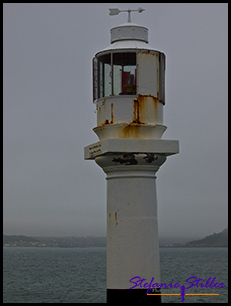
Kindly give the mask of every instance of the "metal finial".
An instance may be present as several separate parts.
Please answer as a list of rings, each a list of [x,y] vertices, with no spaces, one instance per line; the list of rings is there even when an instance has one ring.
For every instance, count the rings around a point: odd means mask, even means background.
[[[131,12],[134,11],[138,11],[138,13],[140,13],[144,11],[146,9],[144,9],[140,7],[139,6],[138,10],[131,10],[130,8],[127,10],[120,10],[117,8],[109,8],[109,12],[110,10],[109,14],[110,16],[114,15],[118,15],[121,12],[127,12],[128,14],[128,21],[130,24],[131,20]]]

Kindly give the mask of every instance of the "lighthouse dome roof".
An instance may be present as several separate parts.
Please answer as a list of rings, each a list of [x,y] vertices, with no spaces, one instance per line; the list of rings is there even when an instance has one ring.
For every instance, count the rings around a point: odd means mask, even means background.
[[[120,49],[139,49],[152,50],[156,51],[153,47],[148,44],[148,30],[146,27],[133,23],[125,23],[114,27],[110,30],[111,36],[111,44],[107,47],[101,51],[96,54],[106,51]]]

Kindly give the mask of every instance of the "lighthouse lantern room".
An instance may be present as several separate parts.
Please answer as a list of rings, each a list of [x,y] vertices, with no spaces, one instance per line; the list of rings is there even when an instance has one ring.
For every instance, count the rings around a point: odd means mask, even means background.
[[[148,43],[148,28],[131,23],[127,23],[111,29],[111,45],[105,49],[97,53],[93,60],[93,97],[97,107],[97,126],[94,130],[100,139],[105,139],[105,131],[112,132],[113,128],[113,136],[110,132],[108,137],[119,138],[137,138],[156,139],[161,137],[166,128],[163,124],[163,106],[165,103],[165,54],[150,47]],[[127,127],[124,131],[125,126]]]

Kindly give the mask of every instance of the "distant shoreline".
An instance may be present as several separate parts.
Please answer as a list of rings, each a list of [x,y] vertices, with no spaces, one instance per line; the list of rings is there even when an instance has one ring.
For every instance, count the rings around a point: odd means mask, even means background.
[[[36,247],[69,248],[79,248],[102,247],[106,247],[106,237],[94,237],[90,236],[84,237],[36,237],[20,235],[3,235],[3,247]],[[221,232],[213,234],[205,237],[205,238],[184,243],[170,243],[162,244],[160,241],[160,248],[190,248],[195,247],[199,248],[204,247],[228,247],[228,227]]]

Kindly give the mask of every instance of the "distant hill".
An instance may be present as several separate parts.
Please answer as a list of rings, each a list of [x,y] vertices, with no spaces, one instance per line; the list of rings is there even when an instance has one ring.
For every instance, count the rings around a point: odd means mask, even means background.
[[[185,244],[185,247],[228,247],[228,228],[227,228],[222,231],[222,232],[213,234],[205,237],[205,238],[193,241],[191,241]]]
[[[89,236],[85,237],[35,237],[20,235],[3,235],[3,246],[6,247],[62,247],[66,248],[99,247],[106,247],[106,237],[93,237]],[[213,234],[205,237],[205,238],[188,242],[174,243],[161,243],[159,247],[228,247],[228,227],[221,232]]]

